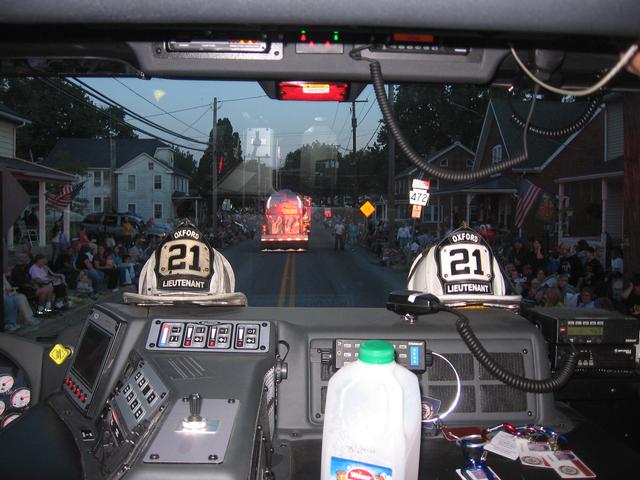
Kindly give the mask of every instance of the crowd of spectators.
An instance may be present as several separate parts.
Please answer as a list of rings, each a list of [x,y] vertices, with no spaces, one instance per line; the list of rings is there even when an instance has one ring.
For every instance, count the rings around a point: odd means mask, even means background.
[[[620,248],[612,247],[607,254],[602,246],[592,246],[584,239],[573,245],[561,242],[557,247],[546,250],[539,238],[513,238],[511,232],[497,232],[488,224],[474,225],[475,230],[490,244],[514,292],[522,296],[524,305],[529,306],[594,308],[614,310],[640,317],[640,274],[634,275],[630,283],[624,283],[624,262]],[[347,243],[361,243],[375,254],[383,266],[408,268],[419,253],[433,245],[448,231],[431,231],[423,225],[414,226],[408,222],[399,224],[392,234],[387,222],[368,222],[367,227],[350,220],[347,229],[357,232],[358,241]]]
[[[121,238],[103,234],[92,236],[81,226],[77,238],[68,243],[62,231],[62,221],[57,221],[49,234],[51,255],[33,254],[31,246],[27,243],[22,244],[13,265],[4,275],[4,297],[5,331],[14,331],[21,325],[37,325],[41,319],[65,310],[71,305],[70,295],[80,298],[87,297],[95,301],[105,292],[118,292],[120,288],[131,286],[137,287],[139,275],[145,263],[161,241],[160,237],[125,228]],[[226,212],[220,216],[216,233],[209,231],[205,234],[214,248],[223,249],[256,235],[258,217],[250,212]]]

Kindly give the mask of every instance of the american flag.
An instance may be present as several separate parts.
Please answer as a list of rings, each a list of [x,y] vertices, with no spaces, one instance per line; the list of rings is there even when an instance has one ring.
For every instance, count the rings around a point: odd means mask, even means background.
[[[542,189],[526,179],[522,179],[519,186],[518,193],[518,201],[516,206],[515,219],[515,226],[521,229],[527,216],[534,205]]]
[[[47,193],[46,197],[50,206],[58,210],[62,211],[67,208],[73,199],[81,190],[85,182],[84,181],[74,185],[72,184],[66,184],[61,188]]]

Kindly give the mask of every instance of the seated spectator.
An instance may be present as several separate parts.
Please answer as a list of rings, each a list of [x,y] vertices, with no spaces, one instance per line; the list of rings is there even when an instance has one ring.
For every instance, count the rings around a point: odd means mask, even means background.
[[[86,245],[90,243],[90,238],[89,240],[88,234],[85,227],[83,225],[80,229],[79,234],[79,241],[81,245]]]
[[[610,298],[604,297],[600,297],[595,300],[594,305],[595,303],[595,308],[613,311],[615,310],[613,303]]]
[[[60,254],[54,263],[53,269],[56,273],[64,275],[66,283],[70,288],[75,289],[77,280],[78,272],[75,267],[73,259],[74,253],[73,249],[70,245]]]
[[[15,301],[23,324],[30,325],[37,325],[41,322],[34,318],[32,309],[26,296],[18,292],[16,288],[11,285],[7,278],[7,273],[3,278],[5,295],[15,297]]]
[[[136,281],[136,276],[133,265],[129,263],[130,258],[125,247],[122,245],[118,245],[112,255],[120,276],[120,285],[125,286],[130,285]]]
[[[82,271],[91,280],[93,291],[93,293],[99,293],[104,287],[104,274],[96,268],[93,262],[94,256],[88,243],[81,247],[80,253],[77,258],[76,267],[79,271]]]
[[[11,291],[4,287],[3,296],[3,305],[4,331],[9,333],[17,330],[17,318],[18,310],[16,297],[9,292]]]
[[[584,287],[580,294],[580,298],[576,307],[581,308],[592,309],[596,308],[595,306],[593,290],[589,287]]]
[[[569,275],[565,274],[559,274],[557,281],[557,286],[560,291],[561,301],[567,306],[566,297],[568,295],[574,295],[578,293],[578,290],[574,286],[569,283]]]
[[[541,288],[541,283],[536,277],[530,282],[530,287],[528,291],[526,300],[530,303],[537,305],[539,305],[542,303],[544,291]]]
[[[545,289],[543,296],[543,307],[563,307],[564,305],[561,299],[560,289],[554,287],[550,287]]]
[[[549,274],[555,274],[559,272],[560,266],[560,257],[558,251],[551,251],[549,257],[547,264],[545,268]]]
[[[46,266],[46,261],[44,255],[39,254],[35,256],[35,261],[31,266],[28,271],[29,276],[36,287],[36,291],[37,309],[36,314],[41,315],[52,311],[52,302],[57,295],[66,294],[66,288],[54,291],[56,287],[60,287],[63,282],[59,277],[54,277]],[[60,308],[65,304],[59,299],[56,303],[56,308]]]
[[[114,292],[118,292],[118,285],[119,275],[117,267],[114,262],[111,250],[107,250],[104,246],[100,245],[98,248],[97,255],[94,256],[93,263],[95,268],[103,273],[107,283],[107,288]]]

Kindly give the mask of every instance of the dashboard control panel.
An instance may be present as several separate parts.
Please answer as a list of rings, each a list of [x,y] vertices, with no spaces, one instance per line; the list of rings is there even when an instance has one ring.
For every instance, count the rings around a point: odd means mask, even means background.
[[[387,339],[393,345],[396,352],[396,362],[415,372],[424,372],[426,369],[426,341],[407,340]],[[349,363],[358,359],[360,346],[363,340],[359,339],[336,339],[334,342],[334,350],[335,368],[338,369]]]
[[[181,319],[175,320],[156,320],[152,323],[148,336],[146,346],[147,350],[170,351],[214,351],[237,352],[263,352],[269,350],[270,322],[244,322],[228,320],[215,321],[205,320],[195,322]]]
[[[115,404],[119,413],[119,418],[130,432],[143,420],[151,417],[162,399],[166,396],[168,392],[167,388],[152,368],[144,362],[140,362],[127,379],[125,377],[122,387],[117,393],[115,397]]]

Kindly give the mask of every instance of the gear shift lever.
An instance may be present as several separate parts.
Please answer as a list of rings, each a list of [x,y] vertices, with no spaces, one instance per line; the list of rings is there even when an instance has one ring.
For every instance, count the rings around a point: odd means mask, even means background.
[[[190,412],[188,417],[183,420],[182,423],[184,428],[192,430],[202,429],[206,426],[206,422],[200,414],[202,406],[202,396],[198,393],[193,393],[188,396],[183,398],[183,402],[189,402],[189,408]]]

